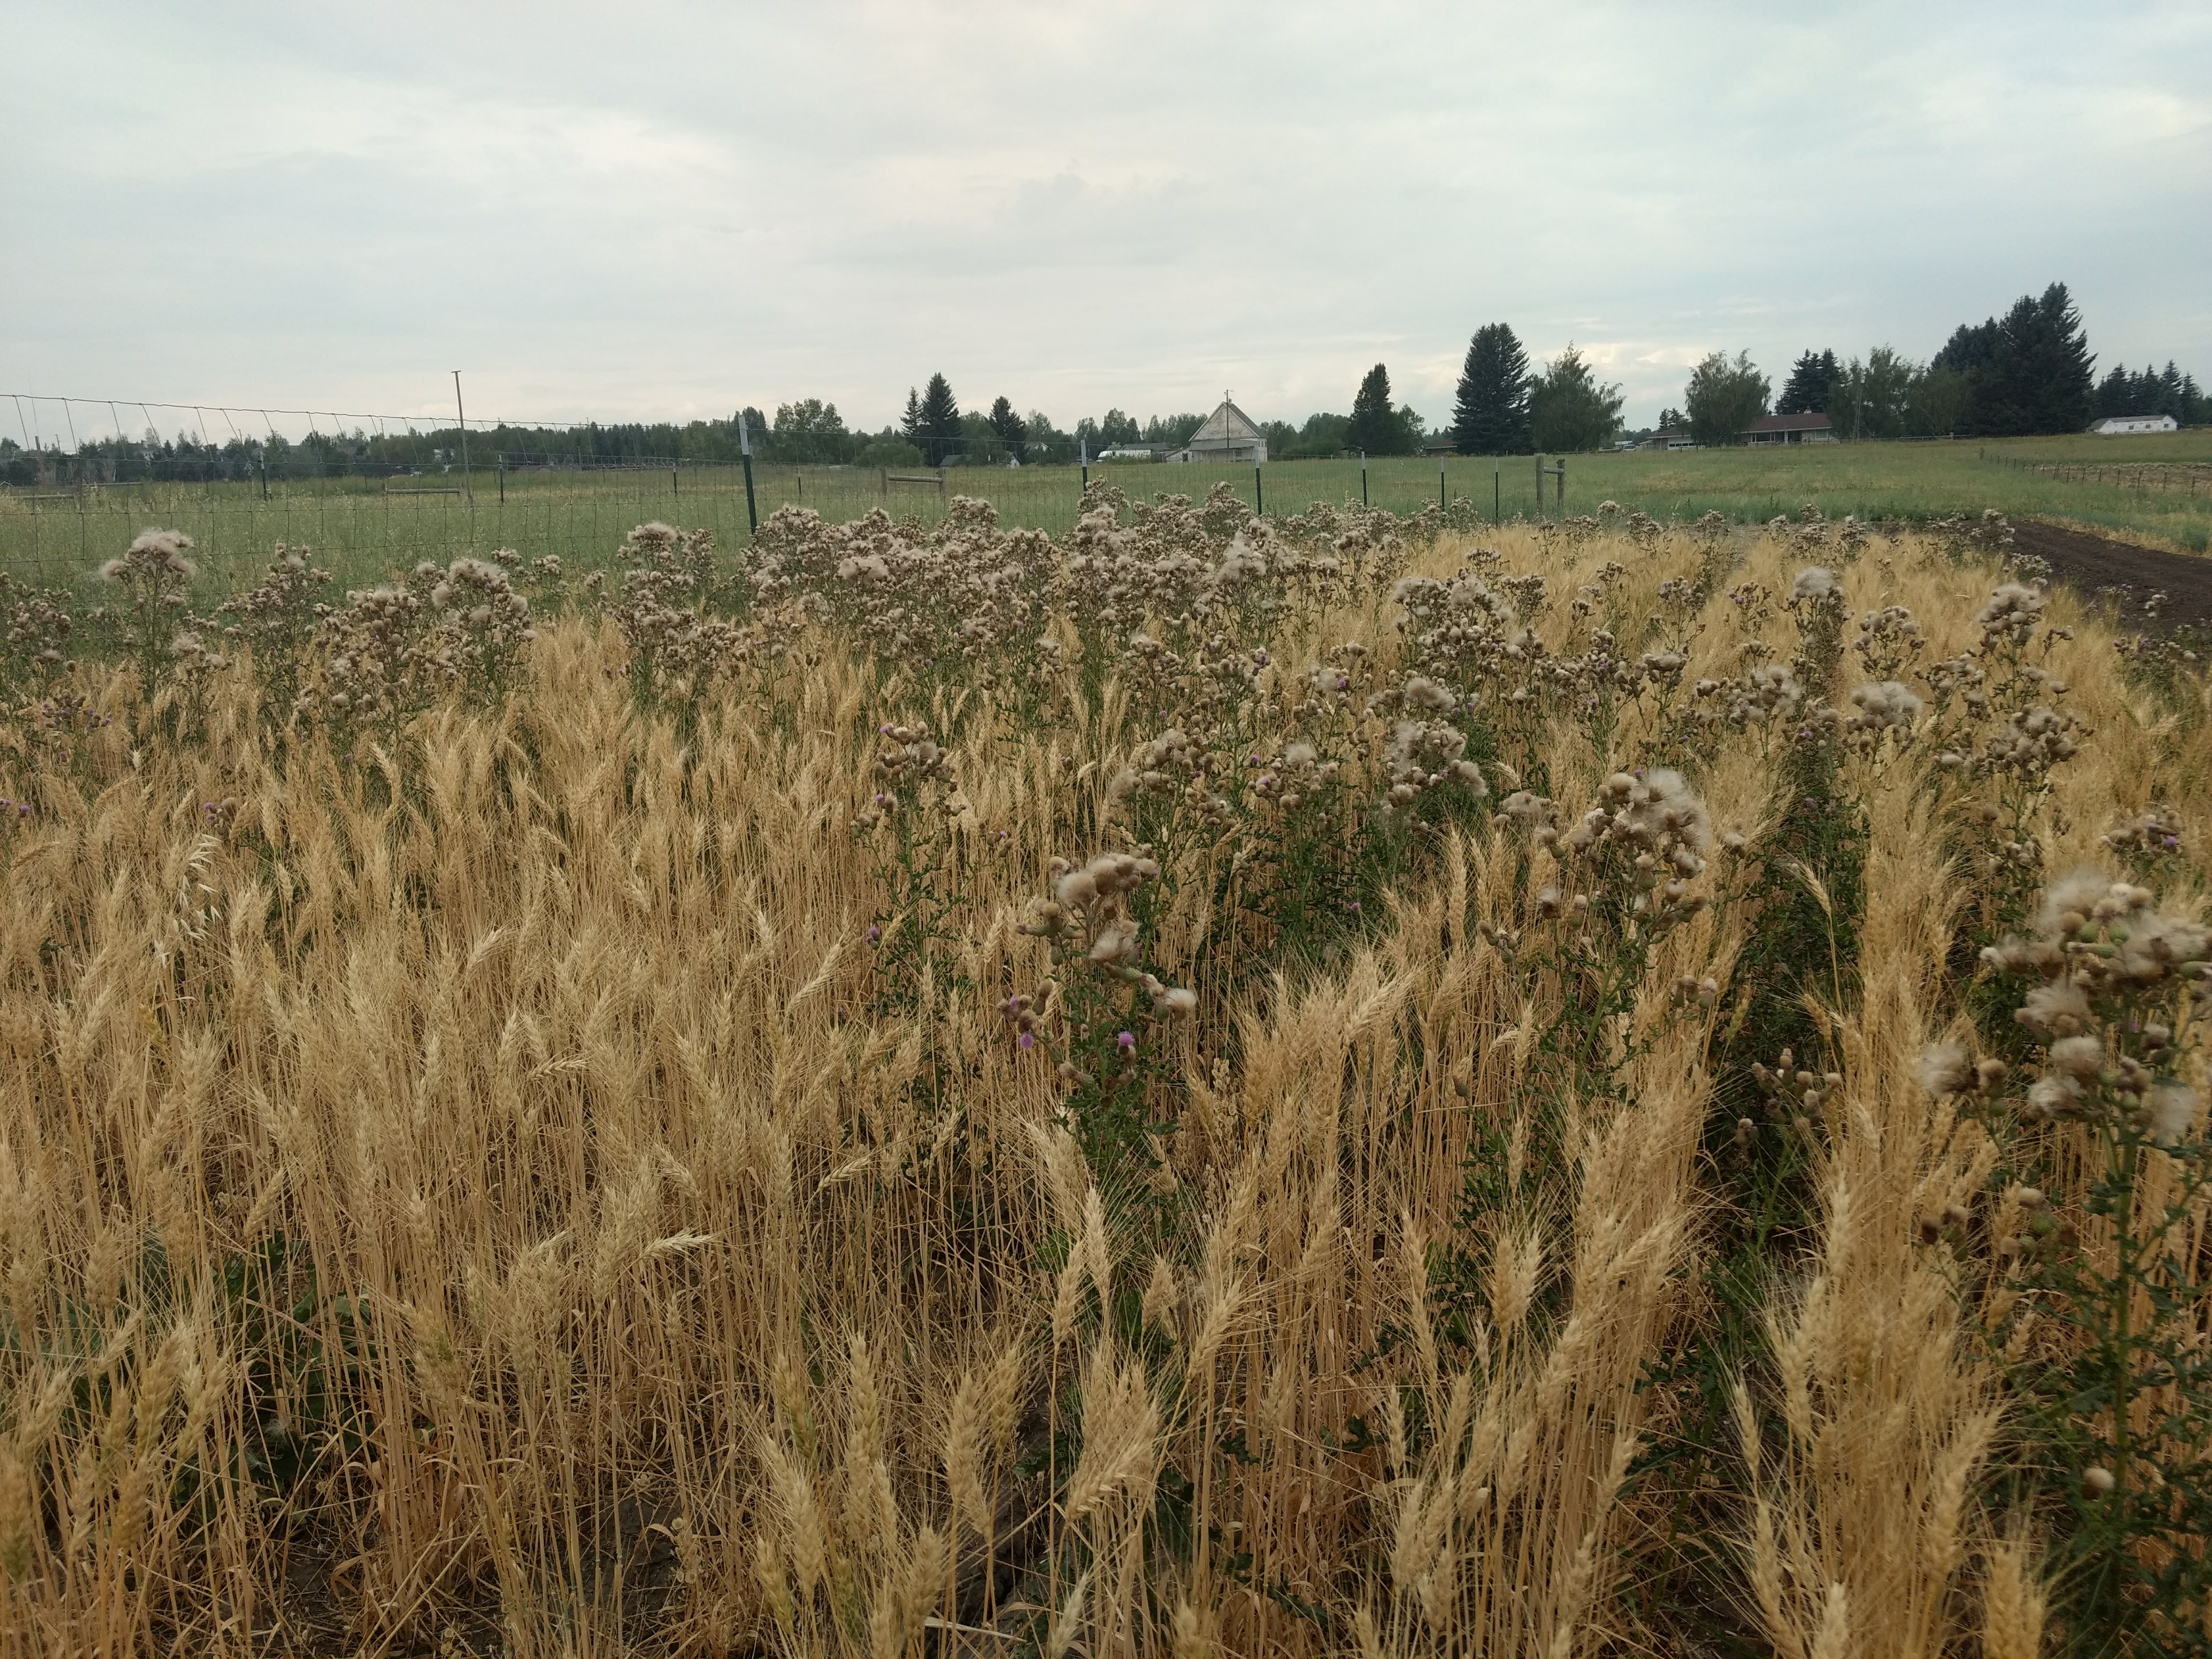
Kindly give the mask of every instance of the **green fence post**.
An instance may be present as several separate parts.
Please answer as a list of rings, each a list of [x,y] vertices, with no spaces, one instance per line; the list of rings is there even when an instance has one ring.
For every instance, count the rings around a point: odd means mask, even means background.
[[[757,520],[753,469],[748,425],[744,412],[741,406],[738,415],[742,462],[745,484],[750,535],[757,535]]]

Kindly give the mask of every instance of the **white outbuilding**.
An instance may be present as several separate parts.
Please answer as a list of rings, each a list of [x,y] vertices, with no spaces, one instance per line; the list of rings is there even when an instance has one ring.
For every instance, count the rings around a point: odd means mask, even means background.
[[[1187,447],[1169,455],[1168,460],[1179,463],[1254,465],[1267,461],[1267,441],[1255,422],[1226,398],[1192,436]]]
[[[2148,414],[2104,417],[2093,423],[2089,429],[2092,434],[2104,435],[2172,432],[2178,429],[2178,423],[2172,416],[2163,414]]]

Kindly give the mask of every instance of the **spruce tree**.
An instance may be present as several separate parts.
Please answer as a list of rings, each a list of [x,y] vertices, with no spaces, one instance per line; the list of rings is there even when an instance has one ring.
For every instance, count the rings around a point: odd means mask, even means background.
[[[1372,456],[1403,453],[1405,431],[1395,417],[1387,366],[1378,362],[1363,379],[1354,399],[1347,441],[1349,446]]]
[[[2039,296],[2022,295],[2002,319],[1991,318],[1979,325],[1960,325],[1930,366],[1962,371],[1968,378],[1969,398],[1961,430],[1967,435],[2014,435],[2078,431],[2088,423],[2096,408],[2099,391],[2081,320],[2064,284],[2054,283]]]
[[[944,374],[933,374],[923,392],[920,406],[920,441],[926,460],[933,465],[943,465],[947,457],[959,450],[963,435],[960,413],[956,398]]]
[[[1001,395],[994,400],[988,417],[988,425],[994,436],[1010,456],[1018,459],[1022,455],[1028,434],[1024,422],[1015,412],[1008,398]]]
[[[916,390],[911,386],[898,429],[906,441],[920,448],[924,435],[921,403]]]
[[[1529,374],[1527,356],[1510,325],[1496,323],[1484,325],[1473,337],[1458,384],[1452,432],[1455,449],[1462,454],[1521,454],[1529,452]]]
[[[2057,434],[2079,431],[2089,422],[2094,408],[2094,355],[2089,351],[2081,320],[2063,283],[2053,283],[2038,300],[2022,296],[2002,325],[2005,350],[2000,359],[2005,401],[2014,422],[2009,429],[2026,434]]]
[[[1778,414],[1826,412],[1830,393],[1842,371],[1832,349],[1820,352],[1806,351],[1796,361],[1774,410]]]

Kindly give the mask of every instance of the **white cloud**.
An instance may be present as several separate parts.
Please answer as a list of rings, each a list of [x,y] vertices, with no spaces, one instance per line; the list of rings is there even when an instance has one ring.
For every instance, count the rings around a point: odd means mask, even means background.
[[[365,14],[91,3],[15,15],[0,82],[0,206],[18,234],[0,272],[0,356],[35,390],[432,410],[459,362],[488,414],[682,416],[821,394],[870,424],[890,418],[908,386],[941,368],[970,403],[1001,392],[1054,416],[1203,407],[1224,387],[1267,416],[1346,407],[1359,374],[1381,358],[1402,398],[1438,420],[1473,328],[1507,319],[1540,361],[1573,340],[1649,420],[1705,350],[1747,349],[1778,380],[1800,349],[1933,350],[1950,330],[2057,277],[2070,282],[2104,360],[2172,356],[2211,379],[2212,16],[2198,6],[2108,6],[2091,30],[2066,6],[1870,6],[1803,14],[1749,4],[1231,8],[886,4],[784,7],[387,6]]]

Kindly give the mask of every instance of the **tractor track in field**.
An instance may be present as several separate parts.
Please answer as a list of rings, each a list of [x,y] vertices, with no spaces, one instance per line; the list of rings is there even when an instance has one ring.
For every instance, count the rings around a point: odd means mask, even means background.
[[[2055,580],[2065,582],[2088,605],[2108,607],[2117,626],[2130,632],[2166,633],[2185,627],[2212,632],[2212,557],[2179,554],[2140,546],[2069,527],[2026,520],[2014,524],[2014,550],[2047,560]],[[2146,614],[2144,605],[2159,592],[2166,596],[2155,613]]]

